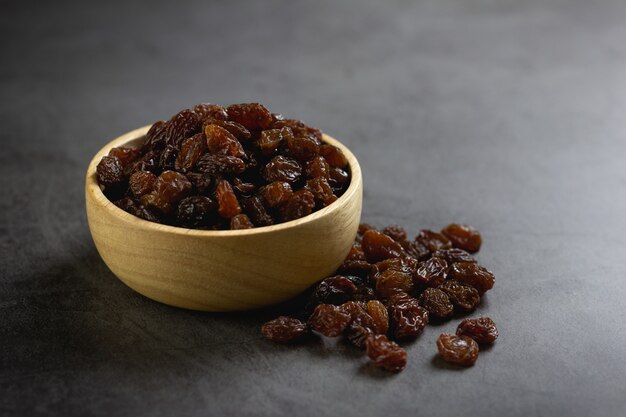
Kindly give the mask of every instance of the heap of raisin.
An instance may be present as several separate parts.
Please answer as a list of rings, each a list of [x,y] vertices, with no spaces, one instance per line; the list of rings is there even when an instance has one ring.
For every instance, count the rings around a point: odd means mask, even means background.
[[[187,228],[218,230],[223,228],[244,229],[267,226],[304,217],[335,202],[346,190],[349,185],[350,175],[347,158],[339,148],[324,143],[322,133],[300,121],[273,114],[264,106],[258,103],[235,104],[227,107],[206,103],[202,103],[176,113],[168,120],[155,122],[148,131],[141,147],[114,147],[96,166],[96,177],[106,196],[120,208],[146,220]],[[218,204],[215,213],[202,209],[207,205],[205,200],[184,200],[192,197],[205,197]]]

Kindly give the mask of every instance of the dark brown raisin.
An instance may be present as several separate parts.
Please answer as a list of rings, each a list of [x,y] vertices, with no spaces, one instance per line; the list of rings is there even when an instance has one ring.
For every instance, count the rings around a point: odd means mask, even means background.
[[[357,290],[357,286],[349,279],[344,276],[339,275],[335,276],[329,277],[321,281],[315,288],[311,296],[311,301],[316,304],[327,304],[340,305],[352,299]]]
[[[231,218],[230,228],[233,230],[249,229],[254,228],[254,225],[246,214],[239,214]]]
[[[154,191],[157,179],[156,175],[150,172],[146,171],[138,171],[130,176],[129,183],[129,187],[134,196],[138,198],[153,191]]]
[[[285,182],[275,181],[267,185],[260,189],[259,194],[265,203],[268,208],[272,208],[280,205],[286,202],[290,199],[293,194],[292,188],[289,183]]]
[[[330,144],[323,144],[320,148],[320,153],[326,160],[331,167],[344,168],[348,165],[348,161],[342,150]]]
[[[196,193],[202,195],[208,195],[211,190],[212,180],[210,174],[200,173],[188,173],[186,175],[189,180],[192,184]]]
[[[172,203],[160,198],[157,192],[152,192],[142,196],[140,200],[142,205],[151,209],[158,210],[160,213],[168,215],[173,211],[174,207]]]
[[[263,174],[266,181],[271,182],[278,181],[292,183],[296,181],[300,178],[302,170],[301,166],[295,160],[282,156],[276,156],[265,166]]]
[[[472,227],[467,225],[452,223],[445,227],[441,232],[443,234],[451,241],[453,247],[465,250],[470,253],[474,253],[479,251],[482,241],[480,233]]]
[[[210,226],[216,216],[217,205],[211,198],[204,196],[192,196],[181,200],[177,208],[176,219],[179,225],[189,228],[204,228]]]
[[[454,308],[449,298],[446,293],[439,289],[433,288],[428,288],[420,295],[419,302],[428,311],[430,316],[434,317],[443,318],[449,317],[453,314]]]
[[[345,259],[345,260],[356,261],[365,261],[365,255],[360,244],[355,242],[352,246],[348,254]]]
[[[245,153],[241,144],[232,134],[225,129],[219,126],[210,124],[206,126],[204,131],[209,152],[213,154],[228,155],[233,157],[242,158],[245,154]]]
[[[441,258],[446,260],[449,265],[459,262],[471,262],[475,263],[476,259],[471,255],[467,252],[461,249],[455,248],[451,248],[453,249],[439,250],[432,254],[435,257]]]
[[[160,155],[159,160],[159,166],[161,170],[175,170],[175,162],[177,158],[178,150],[174,145],[167,145]]]
[[[348,184],[349,180],[349,174],[344,169],[336,168],[330,168],[329,175],[330,178],[329,181],[334,188],[342,188]]]
[[[274,224],[274,222],[271,216],[267,211],[258,197],[251,197],[247,198],[243,198],[241,201],[242,206],[244,211],[249,217],[255,225],[260,226],[268,226]]]
[[[448,280],[441,284],[438,288],[446,293],[454,306],[462,310],[470,311],[475,309],[480,303],[480,295],[476,289],[470,286],[454,280]]]
[[[231,174],[240,174],[244,172],[246,167],[244,161],[240,158],[227,155],[222,155],[204,154],[199,160],[196,165],[197,169],[202,172],[212,175]]]
[[[458,326],[456,332],[457,336],[467,336],[473,339],[480,344],[491,344],[495,342],[499,335],[495,322],[487,316],[474,319],[464,319]]]
[[[407,360],[407,352],[394,342],[389,340],[385,335],[374,335],[368,337],[366,340],[366,351],[368,356],[376,366],[392,372],[398,372],[405,368]]]
[[[402,340],[417,337],[423,330],[428,323],[429,319],[427,310],[421,307],[416,299],[405,295],[406,294],[400,293],[395,296],[390,298],[388,306],[389,310],[390,320],[392,324],[393,333],[396,340]]]
[[[137,159],[140,155],[140,150],[135,148],[127,147],[114,147],[109,152],[109,156],[117,157],[121,164],[124,169]]]
[[[324,208],[332,203],[337,200],[337,199],[326,179],[322,177],[311,179],[306,181],[306,188],[311,191],[315,198],[315,199],[319,201]]]
[[[372,263],[380,261],[385,259],[399,257],[402,255],[402,247],[390,237],[375,230],[367,230],[362,237],[362,246],[368,262]]]
[[[357,261],[347,260],[342,263],[342,265],[338,268],[337,272],[342,274],[349,275],[354,275],[363,277],[367,277],[371,272],[373,266],[366,261],[362,261],[356,260]]]
[[[376,278],[376,292],[381,298],[385,299],[398,292],[410,292],[413,287],[413,280],[411,275],[398,271],[390,269],[378,274]]]
[[[104,156],[98,164],[96,168],[97,178],[100,184],[106,187],[114,187],[119,186],[124,183],[125,179],[123,168],[118,158],[114,156]]]
[[[273,121],[272,113],[264,106],[258,103],[245,103],[243,104],[235,104],[228,107],[227,110],[229,120],[240,124],[250,130],[262,130],[269,129]]]
[[[318,155],[320,151],[320,146],[319,142],[316,138],[309,136],[296,136],[292,135],[287,137],[287,141],[286,142],[288,154],[292,157],[298,160],[305,161],[310,159]]]
[[[268,156],[273,155],[277,150],[279,146],[293,137],[292,131],[286,127],[281,129],[274,129],[266,130],[262,132],[257,144],[263,155]]]
[[[387,235],[399,243],[408,240],[407,233],[405,229],[398,225],[394,224],[389,225],[382,230],[382,233]]]
[[[188,195],[192,189],[192,185],[185,175],[175,171],[166,171],[160,174],[155,184],[155,190],[158,197],[161,200],[168,203],[176,203]]]
[[[287,343],[292,343],[302,338],[309,332],[306,324],[297,319],[284,316],[281,316],[273,320],[266,322],[261,329],[264,336],[269,340],[278,343],[286,344]]]
[[[471,366],[477,361],[479,350],[478,344],[472,338],[465,336],[458,336],[444,333],[439,336],[436,343],[439,354],[444,361],[458,365],[467,366]]]
[[[415,283],[421,287],[437,287],[443,283],[447,277],[448,265],[444,259],[434,257],[419,263],[415,275],[414,274]]]
[[[335,337],[341,335],[351,321],[351,316],[339,307],[331,304],[321,304],[316,306],[313,312],[309,318],[308,323],[311,329],[327,337]]]
[[[228,116],[225,108],[221,106],[213,104],[207,103],[202,103],[194,106],[192,110],[193,110],[201,121],[204,121],[208,119],[226,120]]]
[[[416,241],[420,243],[426,247],[430,252],[434,252],[440,249],[448,249],[452,247],[451,242],[443,234],[429,230],[422,230],[416,238]]]
[[[178,148],[183,140],[192,135],[199,132],[201,125],[201,121],[196,113],[189,109],[185,109],[173,116],[167,123],[167,129],[165,135],[167,144]]]
[[[374,335],[374,331],[370,328],[363,325],[361,322],[357,321],[352,323],[346,328],[345,332],[346,338],[355,346],[359,348],[364,348],[366,343],[367,338]]]
[[[492,272],[491,272],[484,267],[476,263],[466,262],[459,262],[452,265],[449,272],[450,275],[453,279],[471,286],[477,289],[480,295],[482,295],[487,291],[492,288],[495,282],[495,278]]]
[[[319,129],[313,128],[307,125],[303,122],[299,120],[291,119],[285,119],[281,117],[275,117],[272,124],[272,128],[279,128],[288,127],[293,131],[295,136],[312,136],[319,140],[322,140],[322,134]]]
[[[218,213],[223,217],[229,219],[241,213],[241,207],[233,190],[230,183],[226,180],[220,180],[217,184],[215,194],[218,205]]]
[[[142,149],[160,150],[164,148],[166,144],[166,137],[167,133],[168,125],[165,121],[157,121],[151,126],[146,135]]]
[[[209,119],[204,121],[203,131],[208,125],[215,125],[220,127],[226,130],[234,136],[238,140],[243,140],[245,141],[251,138],[252,136],[251,132],[243,126],[235,122],[215,119]]]
[[[322,177],[328,179],[330,176],[330,167],[326,160],[321,156],[317,156],[306,162],[305,167],[305,175],[309,178],[315,178]]]
[[[203,134],[199,133],[184,140],[181,145],[181,148],[176,158],[174,165],[176,170],[185,172],[193,168],[199,159],[207,150],[206,140]]]
[[[315,206],[315,200],[313,195],[310,191],[303,189],[295,192],[284,205],[280,206],[280,214],[283,221],[289,221],[304,217],[312,213]]]

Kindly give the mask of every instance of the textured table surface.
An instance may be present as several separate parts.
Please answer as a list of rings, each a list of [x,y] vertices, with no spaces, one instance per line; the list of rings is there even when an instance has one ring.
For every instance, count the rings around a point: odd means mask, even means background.
[[[180,2],[134,4],[1,1],[0,6],[0,250],[0,415],[161,416],[239,415],[360,416],[408,413],[427,416],[626,416],[626,24],[625,1],[518,1],[434,0],[369,2],[360,1]],[[440,332],[454,330],[458,320],[427,329],[417,341],[407,345],[410,360],[404,373],[389,375],[373,370],[353,348],[329,341],[297,348],[276,347],[260,338],[259,325],[276,311],[231,314],[206,314],[171,308],[140,296],[118,281],[101,261],[90,238],[84,211],[83,176],[90,157],[109,139],[202,100],[220,103],[260,101],[289,116],[301,118],[337,137],[354,150],[364,169],[365,197],[363,220],[374,224],[401,223],[414,233],[421,228],[439,228],[456,219],[481,229],[485,243],[478,259],[494,271],[498,282],[474,316],[489,315],[499,324],[502,338],[469,369],[451,370],[436,360],[434,341]]]

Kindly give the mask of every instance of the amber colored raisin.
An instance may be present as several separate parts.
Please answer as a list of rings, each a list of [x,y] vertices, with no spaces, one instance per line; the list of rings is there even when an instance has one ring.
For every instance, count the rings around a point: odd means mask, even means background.
[[[424,245],[430,252],[434,252],[440,249],[448,249],[452,247],[451,243],[447,237],[440,233],[429,230],[422,230],[418,235],[415,240],[420,243]]]
[[[219,126],[210,124],[206,126],[204,131],[209,152],[213,154],[227,155],[240,158],[244,156],[245,153],[241,144],[232,134],[225,129]]]
[[[189,180],[192,184],[196,193],[202,195],[208,195],[211,189],[212,181],[210,174],[191,172],[193,173],[187,173],[186,175]]]
[[[229,120],[240,124],[250,130],[264,130],[270,128],[273,121],[272,113],[264,106],[258,103],[245,103],[243,104],[235,104],[227,107],[227,111]]]
[[[176,158],[174,165],[176,170],[185,172],[193,168],[199,159],[207,150],[206,141],[203,134],[199,133],[184,140],[181,145],[181,148]]]
[[[178,150],[177,146],[171,145],[167,145],[160,155],[159,160],[159,167],[163,170],[175,170],[175,162],[177,158]]]
[[[476,259],[471,255],[467,252],[461,249],[455,248],[450,249],[438,250],[433,253],[433,257],[444,258],[449,265],[459,262],[471,262],[475,263]]]
[[[246,167],[244,161],[240,158],[227,155],[222,155],[204,154],[199,160],[196,165],[197,169],[202,172],[213,175],[230,174],[240,174],[244,172]]]
[[[474,253],[479,251],[482,241],[480,233],[472,227],[467,225],[452,223],[445,227],[441,232],[443,234],[451,241],[453,247],[465,250],[470,253]]]
[[[457,336],[467,336],[473,339],[480,344],[493,344],[499,335],[495,322],[488,317],[481,317],[476,319],[464,319],[458,326],[456,332]]]
[[[174,203],[179,201],[190,193],[192,189],[192,185],[185,175],[175,171],[166,171],[160,174],[155,184],[155,190],[159,198],[160,199],[168,203]]]
[[[272,208],[282,204],[286,202],[290,199],[293,194],[292,188],[289,183],[285,182],[276,181],[270,183],[259,190],[259,194],[265,203],[268,208]]]
[[[425,261],[420,262],[414,275],[415,283],[421,287],[437,287],[443,283],[447,277],[448,265],[444,259],[433,257]]]
[[[402,227],[396,224],[390,224],[381,231],[399,243],[408,239],[406,230]]]
[[[194,106],[192,110],[198,116],[199,120],[204,121],[208,119],[226,120],[228,116],[225,108],[219,105],[212,104],[208,103],[201,103]]]
[[[241,213],[241,208],[239,203],[230,183],[226,180],[220,180],[217,184],[215,194],[218,205],[218,213],[223,217],[229,219]]]
[[[203,130],[208,124],[216,125],[226,130],[239,140],[249,140],[252,136],[251,132],[243,126],[235,122],[229,121],[219,120],[213,119],[209,119],[204,122]]]
[[[355,322],[351,322],[344,332],[347,339],[355,346],[359,348],[364,348],[368,337],[372,336],[375,334],[372,329],[364,325],[361,322],[357,321]]]
[[[312,330],[314,330],[323,335],[329,337],[335,337],[340,335],[349,324],[351,320],[351,315],[343,311],[340,307],[329,304],[318,304],[309,318],[308,323]]]
[[[379,274],[376,279],[376,293],[382,298],[387,298],[397,292],[410,292],[413,287],[413,281],[412,276],[403,272],[389,269]]]
[[[118,158],[114,156],[104,156],[98,164],[96,168],[97,178],[100,184],[106,187],[114,187],[119,186],[124,183],[125,179],[123,168]]]
[[[369,230],[377,230],[375,227],[367,223],[360,223],[358,227],[357,233],[357,237],[362,235]]]
[[[298,160],[305,161],[310,159],[318,155],[320,151],[320,146],[319,142],[316,138],[309,136],[305,136],[301,137],[292,135],[288,137],[286,142],[288,154],[292,157]]]
[[[366,351],[368,356],[376,366],[392,372],[398,372],[405,368],[407,360],[407,352],[394,342],[389,340],[385,335],[373,335],[366,338]]]
[[[402,247],[390,237],[382,233],[375,230],[367,230],[362,237],[362,246],[367,260],[371,263],[377,262],[386,259],[391,258],[400,257],[402,253]]]
[[[322,303],[327,304],[340,305],[352,299],[357,290],[357,286],[348,278],[344,276],[339,275],[326,278],[316,285],[312,294],[311,299],[313,303],[318,304]]]
[[[210,198],[205,196],[192,196],[181,200],[177,208],[176,219],[179,225],[189,228],[203,228],[209,226],[213,221],[216,215],[217,204]]]
[[[140,155],[140,150],[135,148],[125,147],[115,147],[110,150],[108,155],[111,156],[117,157],[121,164],[124,169],[130,164],[136,160]]]
[[[380,301],[376,300],[369,300],[366,305],[367,311],[372,318],[373,322],[373,326],[372,330],[376,333],[381,334],[386,334],[389,328],[389,319],[388,312],[386,308]]]
[[[388,308],[394,336],[396,340],[402,340],[417,337],[423,330],[428,323],[429,319],[427,310],[420,306],[417,299],[399,293],[401,297],[394,297],[390,298]]]
[[[265,179],[269,182],[279,181],[284,182],[292,183],[300,178],[302,170],[301,166],[295,160],[282,156],[276,156],[265,166],[263,174]]]
[[[269,340],[278,343],[286,344],[294,342],[302,338],[309,332],[306,324],[297,319],[284,316],[281,316],[277,318],[267,322],[262,327],[262,334]]]
[[[297,190],[284,205],[280,206],[281,217],[283,221],[288,221],[298,219],[311,214],[315,206],[315,202],[313,194],[309,191],[305,189]]]
[[[427,260],[431,255],[430,251],[422,244],[416,241],[411,241],[407,240],[400,243],[406,253],[416,259],[422,261]]]
[[[418,264],[417,260],[411,257],[405,256],[398,258],[392,258],[386,259],[375,264],[372,270],[372,274],[371,278],[376,279],[376,275],[388,270],[392,270],[402,272],[411,276],[415,274]]]
[[[163,214],[170,214],[173,210],[174,207],[172,203],[167,201],[163,199],[158,196],[157,192],[152,192],[142,196],[140,200],[142,205],[157,210]]]
[[[268,156],[273,155],[277,151],[278,147],[289,139],[293,137],[291,130],[286,127],[281,129],[276,129],[264,130],[261,134],[260,138],[257,142],[257,145],[263,155]]]
[[[455,280],[448,280],[441,284],[438,288],[446,293],[454,306],[462,310],[470,311],[476,308],[480,302],[480,295],[475,288],[457,281]]]
[[[320,153],[326,160],[331,167],[344,168],[348,165],[348,161],[342,150],[330,144],[323,144],[320,148]]]
[[[276,115],[272,124],[272,128],[279,128],[288,127],[293,131],[295,136],[312,136],[319,140],[323,139],[322,138],[322,134],[319,129],[313,128],[307,125],[303,122],[299,120],[293,119],[284,119],[279,114],[277,118]]]
[[[311,179],[306,181],[306,188],[314,194],[315,199],[319,201],[323,207],[330,205],[337,199],[326,179],[322,177]]]
[[[248,229],[254,228],[254,225],[246,214],[239,214],[231,218],[230,226],[231,230],[235,230]]]
[[[436,343],[439,354],[444,361],[457,365],[470,366],[474,364],[478,358],[479,348],[477,342],[466,336],[458,336],[444,333],[439,336]]]
[[[250,197],[241,199],[241,204],[245,213],[246,213],[255,225],[260,226],[265,226],[272,225],[274,222],[272,217],[267,211],[258,197]]]
[[[201,126],[201,121],[198,116],[193,110],[185,109],[173,116],[167,123],[167,129],[165,135],[167,144],[178,148],[183,140],[199,131]]]
[[[130,176],[129,183],[129,187],[131,191],[135,197],[140,197],[150,192],[154,191],[157,179],[156,175],[150,172],[146,171],[138,171]]]
[[[451,278],[471,286],[477,289],[480,295],[484,294],[487,291],[492,288],[495,282],[495,278],[492,272],[491,272],[484,267],[476,263],[466,262],[459,262],[452,265],[449,272]]]
[[[443,318],[449,317],[453,314],[454,308],[447,294],[440,289],[432,288],[428,288],[420,295],[419,302],[428,311],[430,316],[434,317]]]
[[[309,178],[315,178],[321,177],[329,179],[330,174],[330,167],[327,161],[321,156],[317,156],[306,162],[305,167],[305,175]]]
[[[365,255],[360,244],[355,242],[352,246],[348,254],[345,259],[345,260],[356,261],[365,261]]]

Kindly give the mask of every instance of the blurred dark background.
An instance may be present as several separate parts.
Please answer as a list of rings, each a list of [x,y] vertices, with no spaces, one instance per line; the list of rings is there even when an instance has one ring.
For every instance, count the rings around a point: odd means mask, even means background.
[[[323,1],[38,2],[0,0],[0,415],[151,415],[244,415],[359,416],[406,412],[412,415],[626,416],[626,313],[624,275],[626,264],[626,1],[537,0]],[[437,334],[455,329],[457,321],[428,328],[416,342],[407,345],[410,363],[401,375],[387,376],[371,368],[352,348],[328,342],[297,348],[276,347],[261,339],[258,326],[277,312],[271,310],[227,315],[191,312],[160,305],[133,292],[116,279],[99,258],[89,234],[84,213],[84,172],[93,154],[112,138],[205,100],[221,104],[258,101],[287,116],[302,119],[341,140],[355,152],[364,170],[365,192],[363,220],[381,226],[391,223],[404,224],[413,235],[421,228],[438,229],[452,221],[468,222],[482,231],[485,244],[478,259],[496,273],[497,285],[474,316],[489,315],[500,325],[501,339],[469,370],[444,369],[434,357]]]

